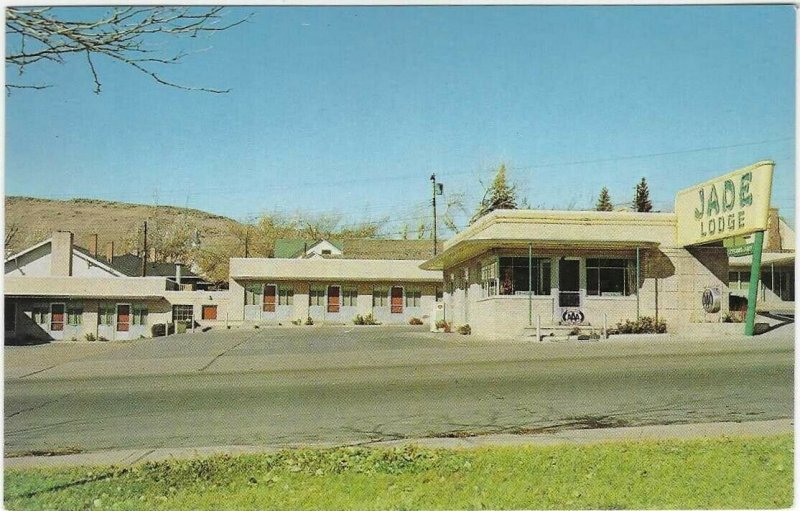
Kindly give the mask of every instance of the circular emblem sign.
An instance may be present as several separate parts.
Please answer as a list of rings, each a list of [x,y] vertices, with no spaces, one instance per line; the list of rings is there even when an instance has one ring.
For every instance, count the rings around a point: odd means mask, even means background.
[[[712,313],[719,312],[721,308],[721,293],[719,288],[708,288],[703,292],[702,301],[703,309],[708,313]]]
[[[563,311],[562,316],[562,320],[566,323],[574,324],[578,324],[583,323],[585,318],[584,314],[581,310],[575,309],[568,309]]]

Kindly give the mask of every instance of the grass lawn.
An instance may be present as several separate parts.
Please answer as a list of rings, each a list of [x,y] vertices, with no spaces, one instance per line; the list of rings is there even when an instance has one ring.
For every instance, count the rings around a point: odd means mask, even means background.
[[[471,449],[373,448],[303,449],[270,454],[228,456],[146,463],[130,467],[95,467],[5,470],[5,507],[10,510],[39,509],[329,509],[624,508],[789,508],[793,502],[793,436],[787,433],[779,436],[688,440],[640,441],[540,447],[495,447]]]

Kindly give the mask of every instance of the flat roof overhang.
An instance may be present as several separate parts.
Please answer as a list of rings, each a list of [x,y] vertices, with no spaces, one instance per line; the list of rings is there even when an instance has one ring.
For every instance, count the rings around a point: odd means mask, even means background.
[[[114,299],[137,300],[154,300],[167,299],[163,296],[145,295],[117,295],[113,294],[105,295],[74,294],[54,293],[8,293],[3,295],[6,298],[19,298],[34,299],[38,298],[70,300],[79,299],[99,300]]]
[[[526,249],[531,245],[535,256],[537,250],[585,251],[590,250],[628,250],[657,248],[660,244],[652,241],[626,241],[610,240],[606,241],[584,240],[541,240],[533,239],[529,240],[477,239],[467,239],[457,243],[438,255],[420,265],[420,268],[427,270],[443,270],[480,255],[492,249]]]

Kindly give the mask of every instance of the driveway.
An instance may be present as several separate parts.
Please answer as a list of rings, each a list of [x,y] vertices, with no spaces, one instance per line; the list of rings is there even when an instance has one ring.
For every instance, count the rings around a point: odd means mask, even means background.
[[[793,336],[772,332],[769,338],[736,337],[703,339],[668,336],[646,336],[590,342],[538,343],[489,343],[458,335],[432,334],[419,327],[318,327],[314,326],[227,330],[121,343],[63,343],[5,348],[5,443],[7,452],[74,447],[89,451],[128,448],[191,447],[222,445],[258,445],[281,446],[309,443],[349,443],[379,439],[488,433],[548,431],[589,427],[782,419],[792,417]]]

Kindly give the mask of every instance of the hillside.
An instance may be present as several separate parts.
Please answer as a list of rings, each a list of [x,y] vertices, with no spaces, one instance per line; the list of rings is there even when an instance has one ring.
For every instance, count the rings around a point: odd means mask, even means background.
[[[168,206],[154,206],[88,199],[55,200],[25,197],[11,196],[5,198],[5,216],[6,230],[13,225],[20,230],[5,249],[15,251],[47,238],[54,230],[67,230],[75,233],[75,244],[88,248],[92,234],[98,234],[98,246],[101,253],[108,242],[115,242],[115,252],[122,252],[126,238],[130,238],[145,221],[164,221],[182,218],[202,231],[206,235],[214,236],[229,232],[231,225],[238,222],[229,218],[212,214],[199,210]]]

